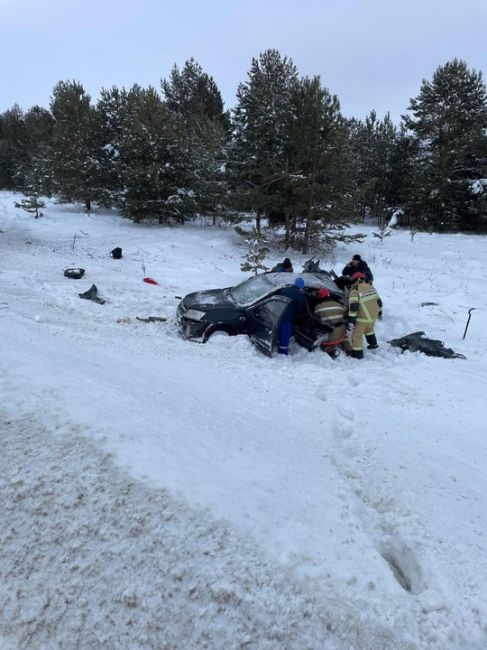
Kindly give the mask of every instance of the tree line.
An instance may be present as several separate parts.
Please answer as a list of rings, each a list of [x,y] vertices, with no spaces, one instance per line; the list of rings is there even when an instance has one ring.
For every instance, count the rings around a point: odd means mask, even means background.
[[[338,97],[323,86],[319,77],[300,77],[293,61],[272,48],[253,59],[245,81],[238,86],[235,108],[226,112],[218,86],[193,58],[180,69],[175,64],[168,78],[161,80],[160,89],[139,87],[102,89],[95,104],[78,81],[60,81],[53,89],[49,109],[35,106],[24,112],[16,105],[0,115],[0,188],[21,191],[30,205],[39,207],[42,195],[54,197],[61,202],[82,202],[88,211],[94,206],[115,207],[131,220],[157,219],[159,223],[184,222],[201,214],[234,218],[243,212],[253,212],[257,231],[264,217],[281,228],[285,245],[304,250],[343,236],[349,220],[374,220],[383,228],[393,213],[400,216],[400,222],[414,230],[487,232],[487,93],[481,72],[469,69],[465,62],[455,59],[437,68],[431,80],[423,80],[417,97],[412,99],[399,125],[394,124],[388,114],[381,118],[373,111],[363,120],[343,117]]]

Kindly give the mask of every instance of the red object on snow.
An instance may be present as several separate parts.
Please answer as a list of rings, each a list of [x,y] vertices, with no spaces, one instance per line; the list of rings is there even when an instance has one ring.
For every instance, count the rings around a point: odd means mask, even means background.
[[[149,284],[156,285],[160,284],[159,283],[153,279],[149,277],[145,277],[144,276],[143,281]]]

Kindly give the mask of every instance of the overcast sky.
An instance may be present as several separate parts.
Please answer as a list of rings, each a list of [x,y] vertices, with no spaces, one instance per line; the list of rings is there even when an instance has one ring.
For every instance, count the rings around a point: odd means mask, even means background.
[[[344,115],[362,118],[375,108],[381,118],[388,110],[395,121],[406,111],[410,98],[417,96],[423,78],[430,79],[435,69],[455,57],[465,60],[471,68],[487,73],[487,0],[278,0],[0,0],[0,113],[17,102],[24,110],[35,104],[48,107],[52,88],[60,80],[77,79],[95,101],[101,87],[141,85],[159,87],[160,79],[168,76],[175,62],[180,68],[192,55],[216,81],[228,109],[233,106],[238,83],[246,80],[252,58],[269,48],[275,48],[294,60],[301,75],[320,75],[323,85],[339,97]]]

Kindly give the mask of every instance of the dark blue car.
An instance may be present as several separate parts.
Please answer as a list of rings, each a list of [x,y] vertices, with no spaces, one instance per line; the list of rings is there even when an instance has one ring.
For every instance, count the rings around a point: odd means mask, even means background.
[[[304,291],[308,313],[294,324],[294,335],[297,342],[310,350],[327,338],[333,327],[314,318],[312,312],[315,302],[314,294],[318,288],[327,287],[339,301],[343,300],[343,292],[338,288],[327,272],[305,273],[284,273],[258,274],[233,287],[196,292],[186,295],[177,308],[177,322],[180,333],[186,338],[205,343],[209,337],[217,333],[224,333],[230,335],[247,334],[255,345],[266,355],[271,356],[277,345],[277,335],[280,321],[291,299],[278,294],[282,288],[293,285],[297,277],[303,278],[305,285]]]

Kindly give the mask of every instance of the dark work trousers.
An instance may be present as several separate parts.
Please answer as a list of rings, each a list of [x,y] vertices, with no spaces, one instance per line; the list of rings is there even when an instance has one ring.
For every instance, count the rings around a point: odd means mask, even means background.
[[[278,353],[288,355],[289,343],[292,331],[292,321],[287,319],[283,319],[279,325],[278,340],[279,338],[278,347]]]

